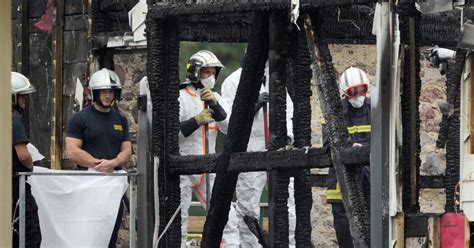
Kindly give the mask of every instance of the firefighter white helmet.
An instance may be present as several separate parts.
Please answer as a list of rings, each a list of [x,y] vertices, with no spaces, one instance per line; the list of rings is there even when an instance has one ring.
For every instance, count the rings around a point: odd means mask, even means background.
[[[89,88],[91,92],[92,99],[93,103],[100,99],[99,95],[99,91],[103,89],[114,89],[114,97],[116,100],[120,100],[121,92],[121,84],[120,80],[118,76],[114,71],[104,68],[94,73],[89,81]]]
[[[216,71],[215,77],[216,81],[220,71],[224,66],[216,56],[215,54],[207,50],[201,50],[191,56],[186,66],[187,76],[186,74],[187,80],[181,84],[196,83],[200,81],[200,72],[202,68],[207,67],[215,67]]]
[[[11,72],[11,91],[13,104],[17,104],[18,99],[18,95],[26,94],[30,94],[36,92],[36,91],[35,87],[31,84],[27,77],[26,77],[20,73],[15,72]]]
[[[369,85],[369,80],[365,72],[358,68],[354,67],[350,67],[344,71],[340,78],[339,88],[342,94],[350,98],[357,95],[364,95],[367,93]]]
[[[364,103],[365,99],[365,95],[367,94],[369,86],[369,80],[365,72],[359,68],[353,67],[348,67],[340,77],[339,87],[341,95],[345,96],[354,108],[360,108]]]

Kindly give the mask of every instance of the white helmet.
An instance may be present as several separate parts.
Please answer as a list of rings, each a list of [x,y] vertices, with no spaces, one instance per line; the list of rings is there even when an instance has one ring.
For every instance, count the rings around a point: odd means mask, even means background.
[[[369,80],[365,72],[358,68],[351,66],[344,71],[340,78],[339,87],[341,94],[349,98],[360,95],[364,95],[367,93],[369,86]]]
[[[191,56],[186,66],[187,76],[186,74],[187,80],[181,84],[187,84],[192,82],[197,83],[200,79],[199,77],[201,68],[208,67],[215,67],[216,71],[215,77],[216,81],[220,71],[224,66],[216,56],[215,54],[207,50],[201,50]]]
[[[89,81],[89,88],[91,91],[92,100],[93,102],[100,99],[98,95],[99,90],[106,89],[114,89],[114,94],[115,99],[120,100],[121,92],[121,84],[120,80],[118,76],[114,71],[104,68],[94,73]]]
[[[36,91],[35,87],[31,84],[27,77],[26,77],[20,73],[15,72],[11,72],[11,91],[13,104],[17,104],[18,95],[25,94],[30,94],[36,92]]]

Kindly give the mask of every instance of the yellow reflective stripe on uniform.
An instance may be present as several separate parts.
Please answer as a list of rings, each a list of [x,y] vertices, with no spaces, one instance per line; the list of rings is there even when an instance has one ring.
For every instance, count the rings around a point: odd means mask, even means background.
[[[364,133],[371,132],[371,125],[354,125],[356,126],[347,127],[348,132],[351,136],[352,135],[356,133]]]
[[[327,189],[326,192],[326,199],[329,200],[342,200],[342,195],[340,190],[339,183],[336,184],[336,189]]]

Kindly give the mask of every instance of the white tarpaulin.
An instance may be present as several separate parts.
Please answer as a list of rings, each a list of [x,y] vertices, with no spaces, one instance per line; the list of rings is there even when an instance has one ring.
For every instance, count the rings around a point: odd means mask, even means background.
[[[30,176],[28,180],[37,203],[42,237],[41,247],[60,247],[64,248],[71,247],[107,247],[111,236],[118,212],[119,204],[128,186],[127,177],[123,176]],[[34,167],[34,172],[79,172],[77,171],[65,171],[51,170],[39,167]],[[91,173],[85,171],[79,173]],[[118,172],[126,173],[123,170]]]

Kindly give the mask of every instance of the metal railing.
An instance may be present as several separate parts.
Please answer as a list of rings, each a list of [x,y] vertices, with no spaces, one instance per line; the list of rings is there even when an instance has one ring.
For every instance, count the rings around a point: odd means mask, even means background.
[[[136,215],[136,198],[135,196],[137,188],[137,178],[138,174],[137,172],[125,173],[106,173],[86,172],[81,172],[20,172],[16,174],[20,177],[19,194],[19,248],[25,248],[25,224],[26,226],[25,217],[25,185],[27,176],[115,176],[123,176],[130,177],[129,189],[130,205],[129,237],[129,248],[136,248],[136,221],[135,223]]]

